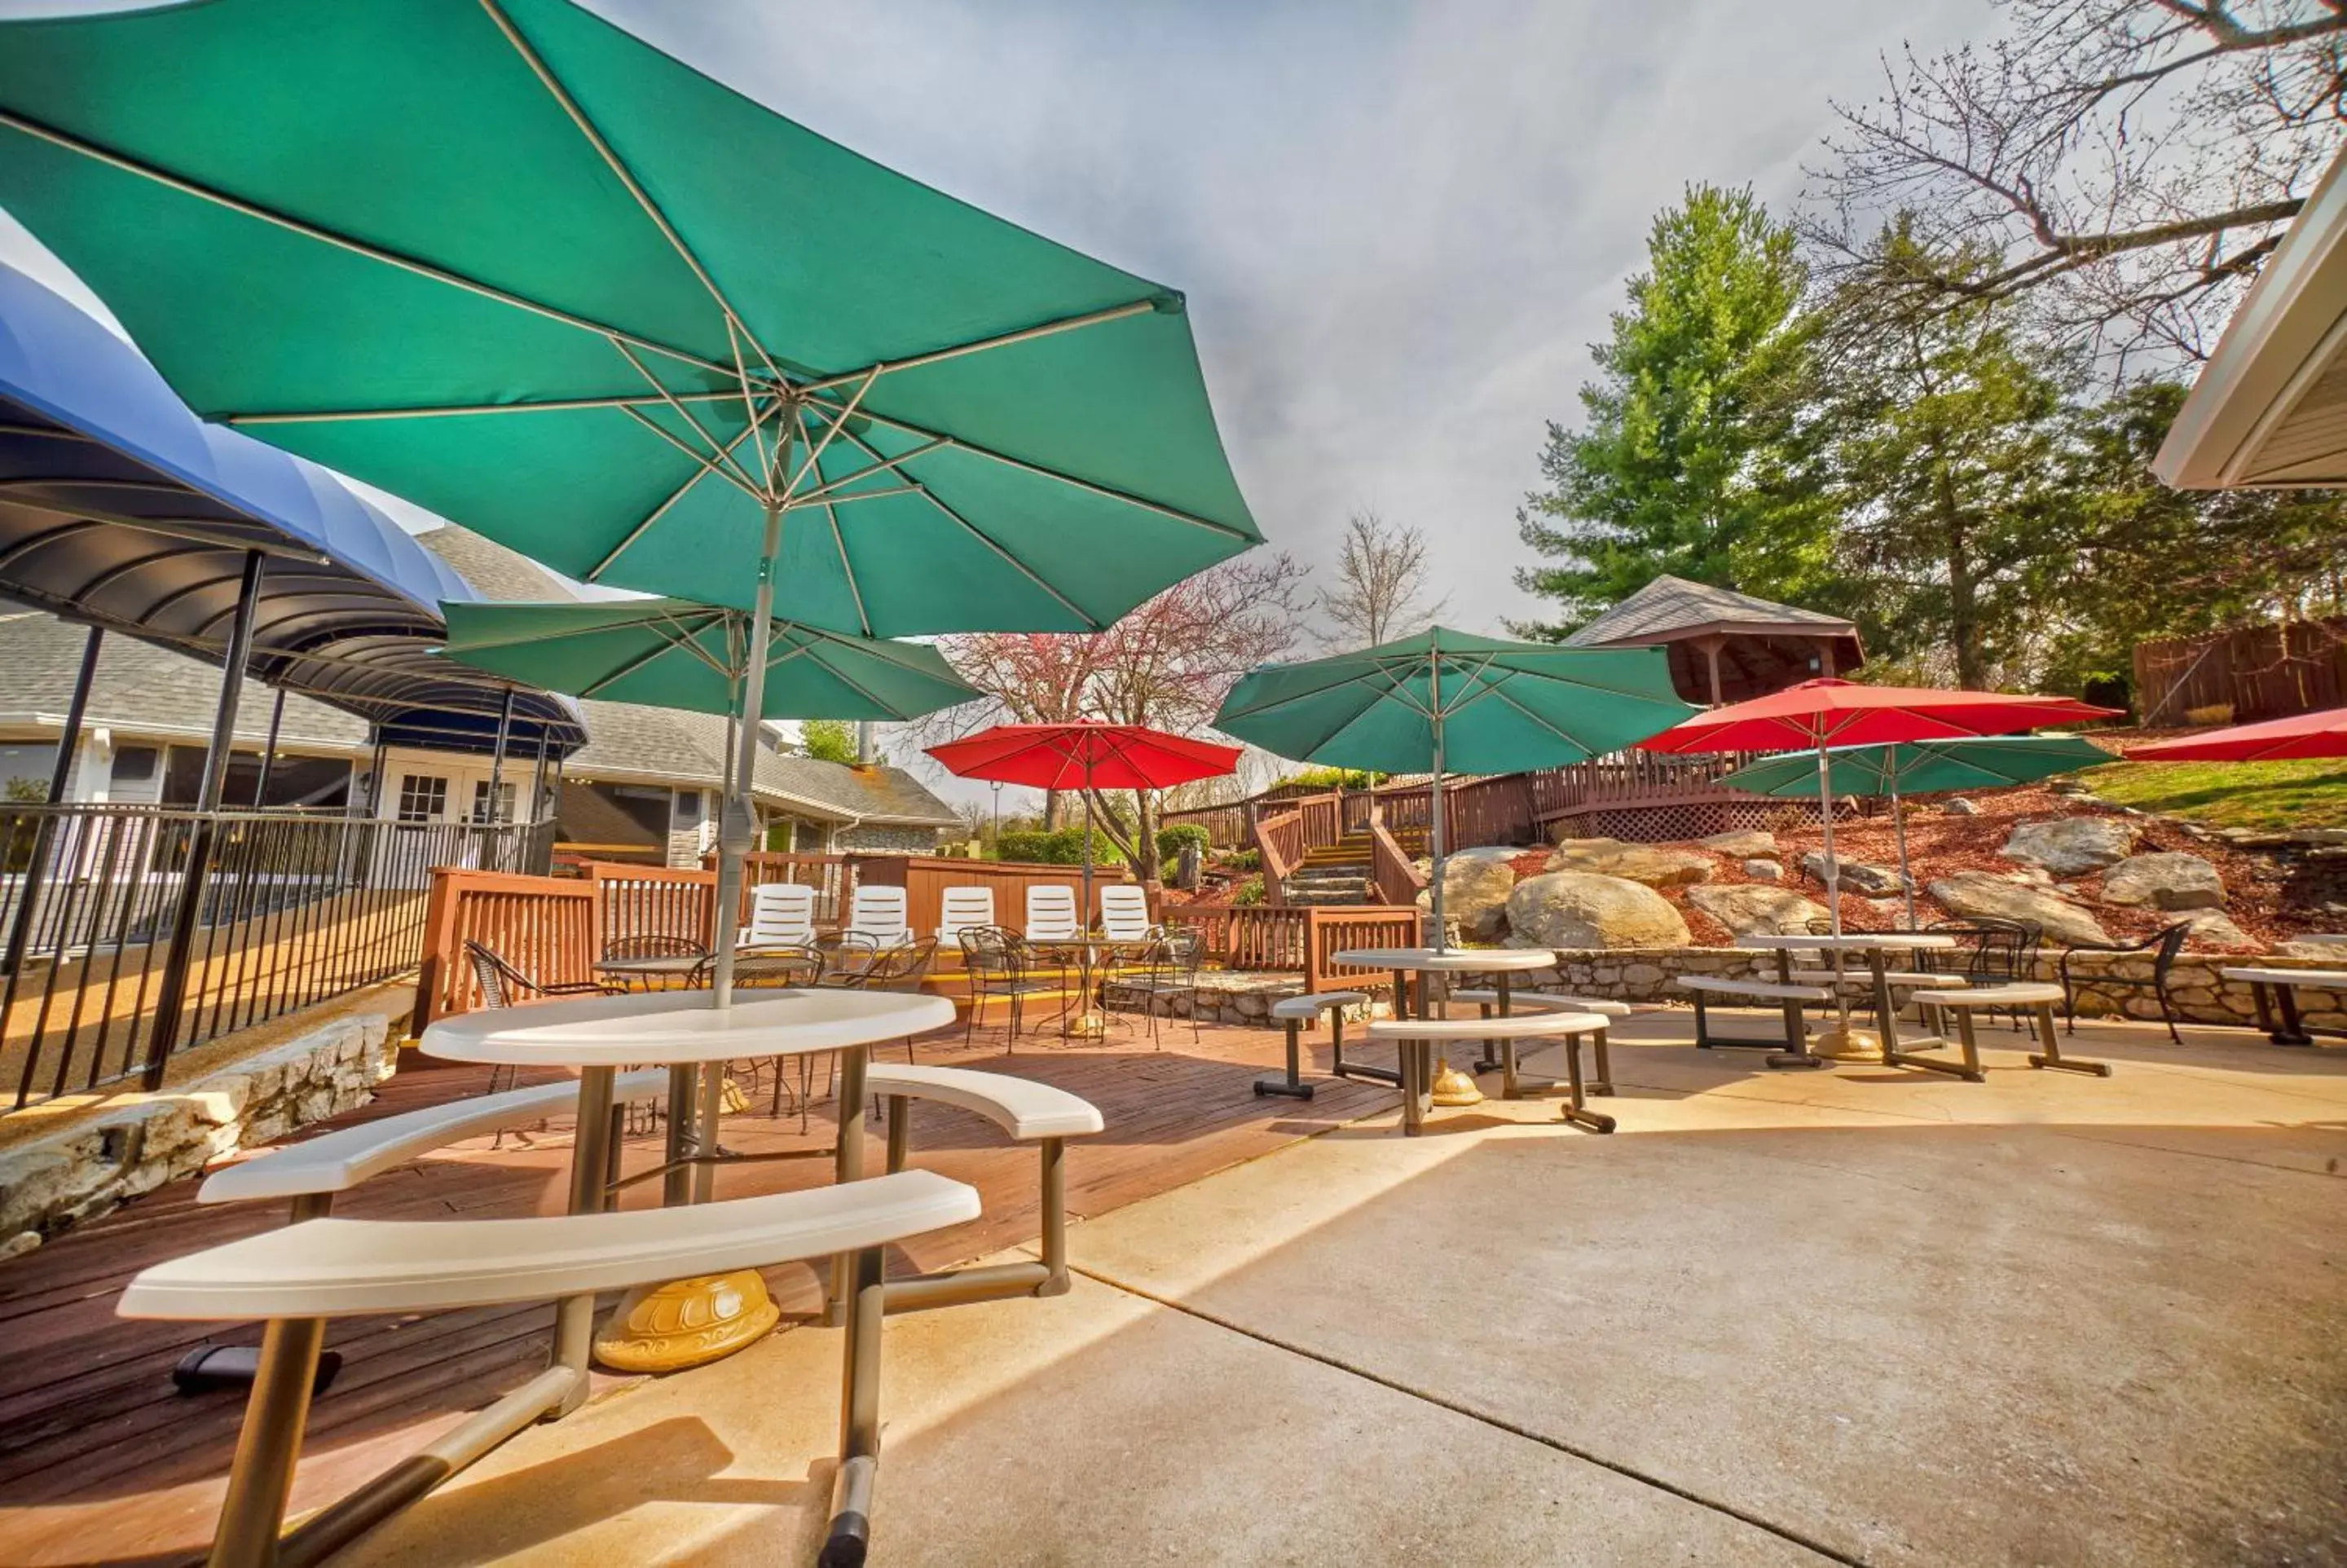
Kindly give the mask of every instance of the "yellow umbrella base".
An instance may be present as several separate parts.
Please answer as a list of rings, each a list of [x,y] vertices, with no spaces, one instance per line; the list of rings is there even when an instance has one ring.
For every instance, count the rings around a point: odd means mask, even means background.
[[[1861,1062],[1881,1062],[1883,1059],[1882,1040],[1875,1031],[1850,1028],[1846,1025],[1817,1032],[1809,1040],[1809,1049],[1813,1054],[1833,1061]]]
[[[1473,1105],[1483,1102],[1485,1097],[1469,1073],[1452,1067],[1444,1060],[1434,1075],[1430,1088],[1430,1098],[1433,1104],[1441,1107],[1458,1107]]]
[[[667,1373],[715,1361],[751,1344],[774,1327],[780,1313],[757,1271],[743,1270],[718,1276],[700,1276],[630,1290],[624,1296],[594,1345],[595,1359],[612,1370],[634,1373]]]

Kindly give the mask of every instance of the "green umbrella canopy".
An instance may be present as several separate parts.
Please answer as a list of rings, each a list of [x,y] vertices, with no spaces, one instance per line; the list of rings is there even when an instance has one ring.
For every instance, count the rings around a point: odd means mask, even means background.
[[[671,600],[631,600],[603,602],[516,603],[443,603],[450,632],[445,652],[452,661],[578,696],[730,715],[739,701],[737,684],[748,666],[749,617],[741,611]],[[762,708],[764,718],[906,720],[979,697],[930,646],[851,636],[789,622],[771,624]]]
[[[1683,721],[1696,711],[1676,696],[1664,651],[1654,649],[1590,650],[1481,638],[1439,627],[1361,651],[1255,670],[1235,684],[1214,723],[1217,729],[1288,758],[1357,769],[1499,773],[1563,764],[1621,749]]]
[[[1836,794],[1865,796],[1903,795],[2021,784],[2119,760],[2084,739],[2064,736],[1996,736],[1828,749],[1830,788]],[[1726,775],[1717,782],[1723,786],[1769,795],[1815,797],[1819,788],[1815,753],[1797,753],[1768,758]]]
[[[775,616],[883,637],[948,630],[1094,630],[1172,582],[1260,541],[1220,445],[1179,292],[1044,239],[869,162],[562,0],[217,0],[141,11],[0,25],[0,201],[94,287],[170,383],[199,412],[429,506],[578,579],[753,609],[771,510],[781,511]]]

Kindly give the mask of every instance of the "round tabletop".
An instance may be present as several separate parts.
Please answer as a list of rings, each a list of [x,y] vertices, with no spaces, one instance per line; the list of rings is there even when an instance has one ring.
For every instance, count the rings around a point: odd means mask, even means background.
[[[1551,968],[1556,961],[1553,952],[1534,948],[1399,948],[1339,950],[1331,956],[1334,963],[1362,968],[1392,970],[1440,972],[1482,972]]]
[[[794,989],[763,990],[720,1011],[710,991],[684,991],[555,999],[508,1009],[483,1009],[437,1020],[427,1027],[418,1043],[429,1054],[448,1061],[579,1067],[666,1066],[749,1057],[809,1053],[891,1040],[949,1025],[955,1017],[952,1002],[941,997],[886,991]]]
[[[688,974],[709,958],[707,955],[695,954],[601,959],[592,966],[599,972],[624,975],[658,975]]]
[[[1744,948],[1866,951],[1876,949],[1891,950],[1944,949],[1957,946],[1957,938],[1944,934],[1924,933],[1846,933],[1839,937],[1826,935],[1751,934],[1737,937],[1735,945]]]

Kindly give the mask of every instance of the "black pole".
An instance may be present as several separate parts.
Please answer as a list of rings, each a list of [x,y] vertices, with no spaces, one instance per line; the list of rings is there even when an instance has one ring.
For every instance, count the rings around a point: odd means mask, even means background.
[[[507,686],[503,694],[492,760],[492,771],[487,801],[484,817],[487,823],[496,823],[503,768],[507,757],[515,698],[514,689]]]
[[[52,807],[63,801],[79,741],[100,652],[103,634],[101,628],[89,627],[78,671],[61,733],[46,801]],[[5,955],[5,970],[13,977],[20,968],[45,871],[53,822],[46,817],[36,830],[33,852],[19,889],[19,902],[13,917]]]
[[[370,818],[379,817],[384,795],[387,744],[378,723],[373,727],[371,760],[366,815]]]
[[[265,794],[272,774],[274,757],[278,745],[285,703],[286,689],[281,686],[276,688],[267,737],[261,755],[252,804],[258,808],[265,804]]]
[[[188,971],[215,837],[214,814],[219,810],[246,663],[251,656],[254,621],[266,558],[260,550],[247,552],[240,590],[240,598],[224,662],[222,683],[191,829],[142,1077],[142,1087],[150,1093],[162,1089],[168,1059],[177,1044],[186,1004]]]
[[[532,789],[530,798],[529,820],[534,825],[545,814],[546,767],[551,737],[542,726],[532,776]]]

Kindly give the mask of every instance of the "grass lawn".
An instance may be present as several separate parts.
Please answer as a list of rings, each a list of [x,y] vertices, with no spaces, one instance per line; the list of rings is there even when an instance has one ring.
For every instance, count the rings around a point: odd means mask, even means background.
[[[2237,826],[2260,830],[2347,826],[2347,762],[2327,759],[2288,762],[2123,764],[2095,769],[2082,776],[2100,796],[2117,804],[2189,817],[2219,826]]]

